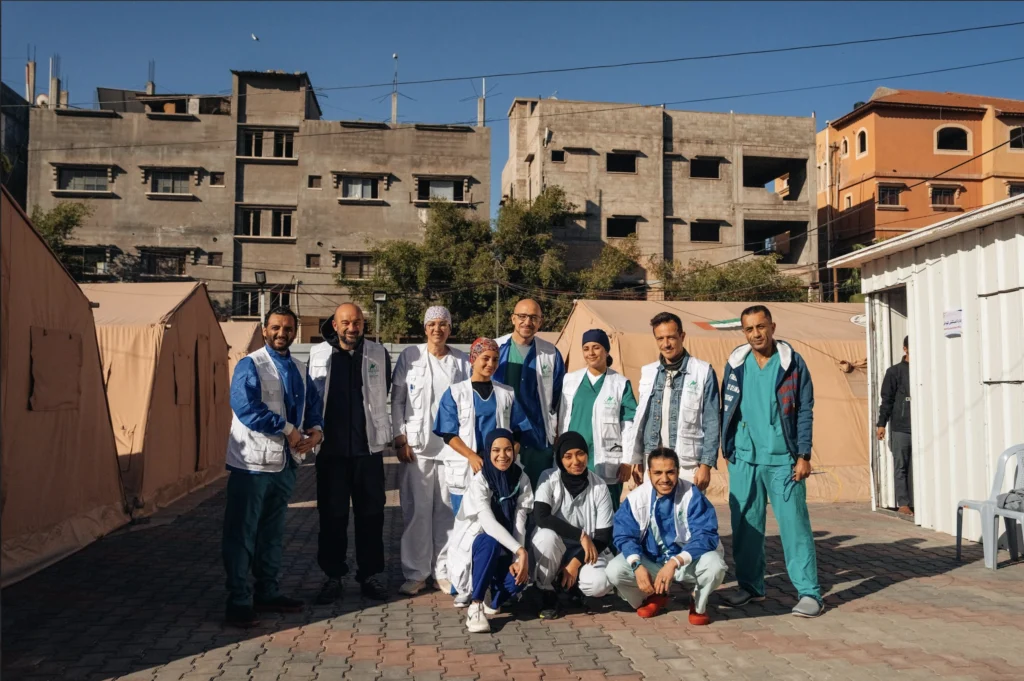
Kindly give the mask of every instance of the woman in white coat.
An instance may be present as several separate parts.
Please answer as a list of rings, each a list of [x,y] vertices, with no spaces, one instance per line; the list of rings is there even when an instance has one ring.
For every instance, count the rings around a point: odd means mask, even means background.
[[[391,411],[395,448],[399,463],[399,487],[404,526],[401,542],[401,561],[405,582],[399,590],[403,594],[414,595],[423,589],[432,576],[436,583],[448,582],[442,552],[453,525],[453,516],[444,483],[443,440],[431,431],[441,397],[450,386],[470,378],[471,368],[466,354],[446,345],[452,329],[451,313],[443,306],[432,306],[425,313],[424,326],[428,342],[406,348],[399,356],[393,373],[391,395]]]
[[[571,431],[558,436],[554,444],[555,467],[546,471],[541,475],[535,495],[533,518],[537,528],[531,540],[532,554],[535,565],[535,583],[542,595],[541,619],[555,619],[558,615],[558,588],[571,594],[600,598],[611,592],[612,586],[605,574],[605,568],[612,557],[610,549],[613,521],[612,501],[606,483],[588,467],[589,454],[586,440],[578,433]]]
[[[512,432],[505,429],[495,429],[487,435],[484,443],[481,470],[473,475],[460,506],[448,550],[451,580],[459,593],[456,606],[468,604],[467,627],[471,633],[484,633],[491,630],[487,617],[496,613],[503,603],[524,589],[529,575],[529,557],[524,545],[527,517],[533,506],[533,492],[527,475],[516,462],[516,450]]]

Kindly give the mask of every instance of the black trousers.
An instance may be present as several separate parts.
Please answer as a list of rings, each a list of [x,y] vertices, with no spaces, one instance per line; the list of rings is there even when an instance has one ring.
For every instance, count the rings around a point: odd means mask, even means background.
[[[356,571],[357,582],[385,571],[384,543],[384,513],[386,501],[384,464],[382,454],[351,457],[318,457],[316,464],[317,490],[317,506],[320,525],[318,539],[318,564],[328,577],[339,578],[349,573],[346,557],[348,545],[348,529],[350,502],[354,512]]]
[[[898,507],[906,506],[913,507],[912,488],[912,467],[911,434],[893,431],[891,435],[890,443],[894,459],[894,489],[896,501]]]

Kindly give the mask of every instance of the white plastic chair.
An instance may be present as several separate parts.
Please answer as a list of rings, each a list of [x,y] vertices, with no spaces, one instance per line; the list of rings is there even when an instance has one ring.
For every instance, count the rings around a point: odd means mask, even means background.
[[[959,500],[957,510],[957,531],[956,538],[957,560],[961,559],[963,512],[965,508],[979,511],[981,515],[984,558],[985,567],[993,570],[997,569],[997,559],[1000,516],[1004,519],[1008,546],[1012,560],[1016,561],[1018,557],[1017,534],[1016,522],[1020,522],[1024,527],[1024,512],[1013,511],[1000,507],[998,498],[1002,492],[1004,479],[1008,462],[1014,459],[1014,468],[1011,472],[1015,488],[1019,487],[1018,483],[1024,480],[1024,444],[1018,444],[1007,449],[1000,455],[989,498],[983,501],[971,500]]]

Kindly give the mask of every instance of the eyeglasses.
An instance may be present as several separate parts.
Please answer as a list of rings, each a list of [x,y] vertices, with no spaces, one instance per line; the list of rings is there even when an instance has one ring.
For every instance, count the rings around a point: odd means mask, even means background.
[[[531,315],[516,313],[512,315],[520,322],[524,322],[528,320],[534,323],[539,323],[542,319],[542,315]]]

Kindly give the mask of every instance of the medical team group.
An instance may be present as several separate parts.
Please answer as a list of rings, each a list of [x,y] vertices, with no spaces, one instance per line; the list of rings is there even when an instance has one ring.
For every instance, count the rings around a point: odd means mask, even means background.
[[[759,304],[742,311],[741,324],[747,342],[730,353],[721,384],[713,367],[687,352],[682,320],[668,311],[650,320],[660,357],[641,369],[638,400],[628,379],[611,368],[611,340],[602,329],[587,330],[581,341],[585,367],[568,374],[558,348],[537,336],[544,318],[536,300],[522,299],[511,316],[513,332],[498,339],[476,338],[468,355],[448,345],[453,320],[445,307],[429,307],[424,318],[425,343],[405,348],[393,366],[386,348],[365,338],[363,312],[348,302],[320,327],[324,340],[311,350],[308,366],[290,354],[298,320],[289,308],[274,308],[264,320],[265,345],[238,363],[231,384],[232,423],[227,452],[228,483],[222,548],[227,580],[226,622],[243,627],[256,625],[262,612],[301,612],[304,602],[281,594],[279,580],[287,509],[299,466],[310,452],[315,453],[319,565],[326,578],[315,602],[328,605],[340,599],[347,563],[349,512],[354,513],[355,579],[366,598],[388,599],[383,533],[386,497],[383,450],[391,443],[400,462],[399,485],[404,528],[401,540],[402,593],[410,596],[432,587],[452,595],[454,607],[464,608],[469,632],[489,632],[489,619],[532,584],[539,592],[539,617],[558,618],[564,607],[615,593],[642,617],[653,617],[667,607],[675,584],[690,590],[689,620],[692,625],[709,625],[708,598],[722,584],[727,570],[715,509],[705,495],[721,450],[728,464],[733,561],[738,587],[721,595],[722,604],[735,608],[764,599],[766,505],[769,501],[779,526],[788,575],[798,597],[792,613],[814,618],[824,612],[805,490],[810,468],[814,397],[808,366],[790,344],[776,338],[770,310]]]

